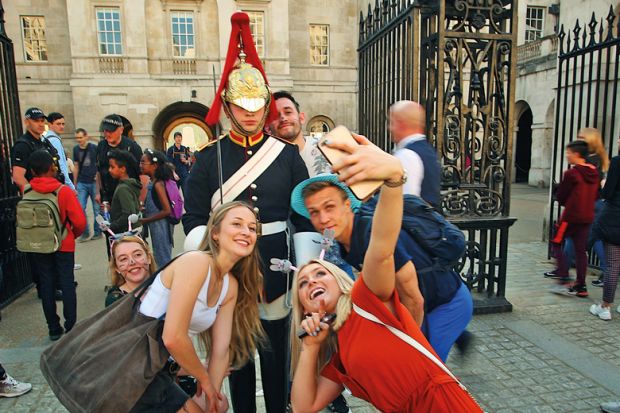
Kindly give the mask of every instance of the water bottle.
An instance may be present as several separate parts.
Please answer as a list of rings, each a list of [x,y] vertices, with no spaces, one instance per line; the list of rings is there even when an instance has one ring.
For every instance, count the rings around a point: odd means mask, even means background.
[[[103,203],[103,216],[104,220],[110,222],[109,204],[110,203],[106,201],[104,202]]]

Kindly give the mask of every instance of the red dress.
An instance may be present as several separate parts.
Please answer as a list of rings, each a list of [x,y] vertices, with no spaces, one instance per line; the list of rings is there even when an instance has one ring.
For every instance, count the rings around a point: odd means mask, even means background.
[[[353,311],[345,323],[338,332],[339,351],[333,355],[327,366],[321,371],[321,375],[335,382],[345,385],[355,396],[371,403],[382,412],[451,413],[468,413],[483,412],[475,401],[448,375],[424,355],[394,335],[384,326],[364,318]],[[361,277],[355,282],[352,292],[352,301],[363,309],[373,314],[385,323],[405,332],[433,353],[435,353],[408,311],[400,302],[395,291],[392,299],[396,316],[371,292]]]

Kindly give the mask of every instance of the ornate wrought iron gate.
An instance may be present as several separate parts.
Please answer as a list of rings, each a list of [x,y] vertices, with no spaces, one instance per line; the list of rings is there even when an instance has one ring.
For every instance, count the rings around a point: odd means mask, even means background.
[[[384,149],[389,150],[391,146],[386,123],[389,106],[400,99],[416,100],[427,108],[427,136],[435,146],[442,161],[442,211],[468,236],[468,251],[457,269],[475,294],[476,312],[510,311],[512,307],[505,297],[506,268],[508,231],[515,219],[509,217],[514,99],[517,9],[515,0],[490,0],[474,2],[465,0],[442,1],[376,0],[374,9],[369,6],[366,16],[360,15],[359,56],[359,130]]]
[[[620,58],[620,23],[611,6],[608,15],[603,19],[598,20],[594,13],[587,24],[582,27],[578,19],[573,29],[566,29],[562,25],[558,34],[559,48],[557,92],[556,98],[554,146],[551,181],[554,185],[561,181],[563,171],[567,168],[564,152],[565,145],[576,138],[580,127],[591,127],[599,129],[610,157],[619,149],[615,144],[615,138],[620,137],[620,122],[616,122],[618,103],[620,97],[619,80]],[[552,195],[549,222],[557,222],[560,215],[560,207]],[[590,264],[596,264],[595,257],[591,254]],[[550,238],[552,238],[553,225],[550,225]]]
[[[17,251],[15,245],[15,217],[16,203],[20,199],[18,192],[11,179],[10,158],[9,153],[15,139],[22,134],[13,47],[12,41],[7,37],[4,26],[4,9],[0,0],[0,308],[5,306],[33,284],[28,261],[25,255]]]

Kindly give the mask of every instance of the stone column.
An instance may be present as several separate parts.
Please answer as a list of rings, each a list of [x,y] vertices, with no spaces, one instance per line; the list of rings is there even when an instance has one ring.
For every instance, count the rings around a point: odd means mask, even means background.
[[[552,149],[552,138],[553,129],[544,124],[532,124],[532,140],[531,163],[529,174],[528,184],[531,186],[544,187],[548,187],[550,182],[550,176]]]

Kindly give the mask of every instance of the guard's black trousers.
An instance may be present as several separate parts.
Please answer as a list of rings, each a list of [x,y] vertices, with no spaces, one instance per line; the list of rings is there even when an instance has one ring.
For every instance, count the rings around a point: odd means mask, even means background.
[[[266,320],[260,320],[269,341],[266,345],[259,349],[262,385],[267,413],[285,413],[288,401],[289,375],[289,316],[282,319],[270,321]],[[231,373],[229,380],[233,410],[237,413],[249,413],[256,412],[256,376],[254,360],[250,360],[243,368]]]

